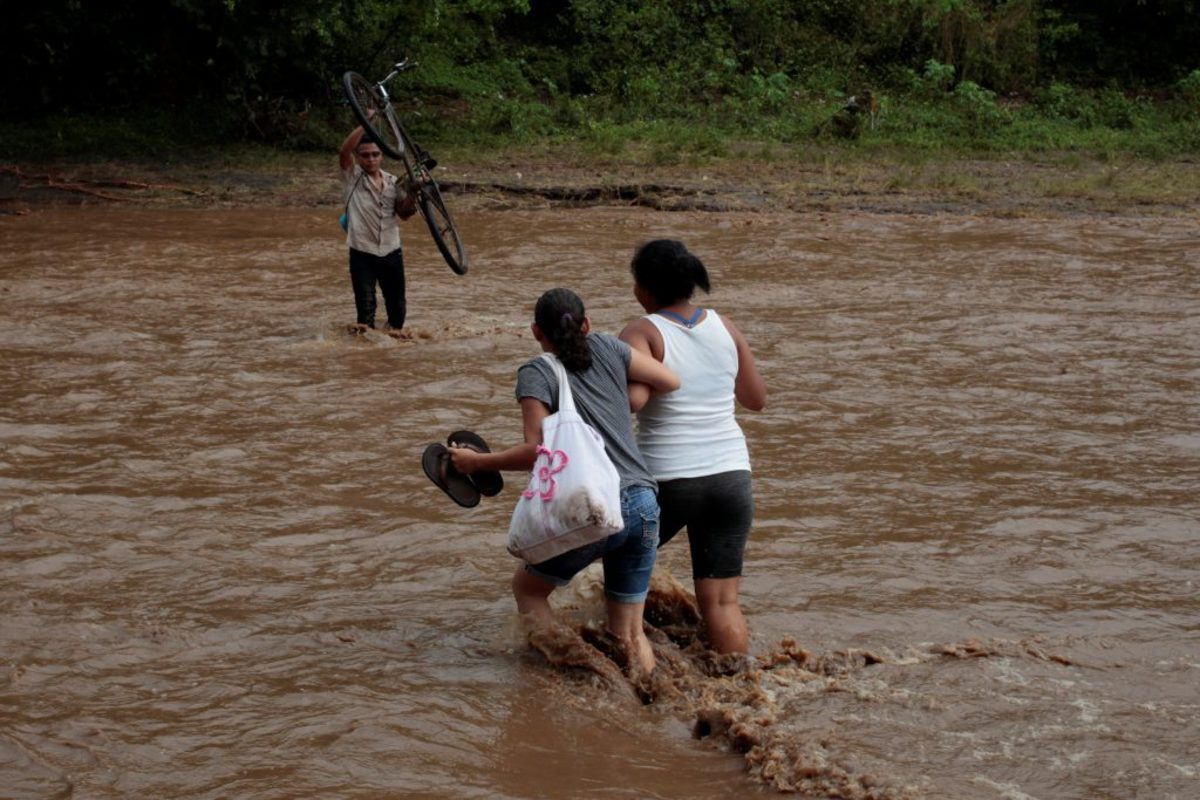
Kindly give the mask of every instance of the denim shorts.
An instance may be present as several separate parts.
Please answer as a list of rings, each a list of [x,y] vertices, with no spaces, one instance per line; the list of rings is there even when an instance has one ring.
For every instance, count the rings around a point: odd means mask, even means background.
[[[622,517],[626,527],[604,539],[567,552],[535,565],[526,565],[525,570],[530,574],[556,586],[565,586],[579,572],[598,559],[603,559],[605,594],[618,602],[635,604],[645,601],[657,553],[660,511],[655,491],[649,487],[639,485],[621,489]]]

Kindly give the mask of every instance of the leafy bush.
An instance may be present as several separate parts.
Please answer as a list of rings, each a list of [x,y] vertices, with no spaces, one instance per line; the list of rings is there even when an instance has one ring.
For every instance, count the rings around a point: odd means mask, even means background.
[[[1055,81],[1036,94],[1036,105],[1041,111],[1051,117],[1066,120],[1078,120],[1090,125],[1095,116],[1095,107],[1093,99],[1088,95],[1069,85]]]
[[[525,143],[551,134],[556,128],[553,109],[538,102],[525,102],[500,96],[479,105],[475,111],[472,123],[474,127],[484,133],[494,135],[518,143]]]
[[[757,112],[778,113],[792,97],[791,82],[787,75],[782,72],[775,72],[769,75],[764,75],[756,69],[749,77],[749,85],[745,93],[749,105]]]
[[[969,134],[973,136],[988,136],[995,132],[1005,120],[1004,112],[997,106],[995,93],[983,88],[971,81],[962,81],[955,88],[952,95],[956,107],[961,113]]]
[[[1175,90],[1183,97],[1188,100],[1195,102],[1200,102],[1200,69],[1196,69],[1191,71],[1188,75],[1178,81],[1174,86]]]
[[[1096,118],[1098,123],[1107,127],[1118,130],[1130,130],[1135,126],[1138,115],[1138,105],[1119,90],[1110,88],[1100,91],[1096,101]]]
[[[953,84],[956,70],[952,64],[944,64],[934,59],[930,59],[925,63],[923,75],[918,87],[929,93],[936,93],[948,91]]]

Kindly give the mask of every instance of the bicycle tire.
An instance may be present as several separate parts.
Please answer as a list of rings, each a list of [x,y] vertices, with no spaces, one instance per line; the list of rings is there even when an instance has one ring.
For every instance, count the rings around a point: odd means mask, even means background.
[[[436,245],[449,267],[457,274],[465,275],[468,270],[467,255],[457,228],[441,194],[440,188],[431,174],[430,165],[434,163],[430,155],[413,140],[403,125],[396,120],[397,131],[403,143],[403,156],[400,160],[403,164],[412,186],[419,186],[418,207]]]
[[[466,252],[455,224],[445,204],[438,186],[431,178],[427,178],[427,182],[421,186],[418,205],[438,249],[449,266],[456,274],[463,275],[467,273],[468,267]]]
[[[342,79],[344,93],[356,118],[370,139],[377,143],[382,151],[391,158],[405,161],[405,142],[390,103],[382,102],[376,86],[354,71],[347,71]]]

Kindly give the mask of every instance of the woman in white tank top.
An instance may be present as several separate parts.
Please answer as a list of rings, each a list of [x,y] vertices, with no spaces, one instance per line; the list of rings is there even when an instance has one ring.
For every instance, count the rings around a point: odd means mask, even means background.
[[[708,275],[703,263],[676,240],[653,240],[637,250],[631,263],[635,296],[648,315],[628,324],[619,338],[678,372],[682,386],[671,394],[653,394],[647,386],[630,385],[630,403],[638,415],[638,447],[658,484],[661,509],[660,547],[686,526],[691,554],[696,595],[710,648],[721,653],[746,653],[749,649],[747,624],[737,601],[745,545],[752,525],[753,510],[749,455],[744,436],[734,414],[735,404],[756,411],[765,407],[766,391],[749,344],[730,320],[691,303],[696,287],[710,291]]]

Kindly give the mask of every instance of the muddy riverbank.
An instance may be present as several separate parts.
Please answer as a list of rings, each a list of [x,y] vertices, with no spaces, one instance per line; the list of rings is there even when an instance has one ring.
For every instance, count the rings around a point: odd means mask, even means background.
[[[1101,160],[1061,155],[1051,158],[942,159],[932,155],[872,161],[830,153],[819,158],[775,157],[728,158],[700,163],[648,164],[636,158],[580,157],[574,153],[506,153],[489,158],[449,154],[435,175],[456,207],[490,210],[607,206],[634,206],[670,211],[859,211],[871,213],[972,214],[1007,217],[1103,214],[1171,216],[1195,214],[1200,205],[1200,164],[1195,161]],[[193,161],[0,164],[0,214],[18,215],[46,205],[87,204],[168,207],[334,207],[340,202],[334,159],[319,154],[214,155]]]

